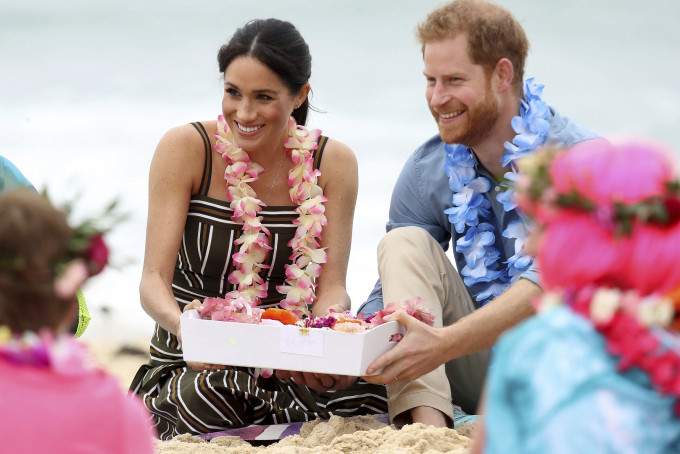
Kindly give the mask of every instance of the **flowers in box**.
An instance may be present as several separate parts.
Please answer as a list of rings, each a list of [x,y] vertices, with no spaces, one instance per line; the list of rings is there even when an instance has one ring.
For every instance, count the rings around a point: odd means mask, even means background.
[[[280,308],[268,308],[264,310],[254,306],[244,298],[206,298],[203,303],[203,308],[198,312],[202,319],[257,324],[271,324],[294,325],[307,328],[329,329],[342,332],[355,332],[360,333],[385,323],[384,317],[402,309],[408,314],[431,326],[434,322],[434,316],[425,306],[424,302],[419,296],[399,303],[393,302],[388,304],[381,310],[365,319],[361,313],[354,317],[350,311],[338,312],[331,311],[328,315],[319,317],[311,316],[298,318],[294,311]]]
[[[241,298],[232,299],[216,298],[206,298],[203,303],[203,309],[198,312],[201,318],[219,321],[229,321],[245,323],[259,324],[262,316],[263,310],[256,307],[252,307],[248,300]]]

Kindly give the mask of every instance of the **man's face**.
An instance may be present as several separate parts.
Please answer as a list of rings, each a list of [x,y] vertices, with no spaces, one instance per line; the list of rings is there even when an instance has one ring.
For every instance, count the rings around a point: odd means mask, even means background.
[[[437,123],[442,140],[447,143],[457,143],[473,147],[486,138],[496,123],[499,116],[499,101],[491,88],[490,77],[486,75],[483,67],[472,62],[468,54],[468,43],[466,34],[460,33],[454,36],[439,41],[427,41],[424,51],[425,75],[427,79],[426,96],[430,110]]]

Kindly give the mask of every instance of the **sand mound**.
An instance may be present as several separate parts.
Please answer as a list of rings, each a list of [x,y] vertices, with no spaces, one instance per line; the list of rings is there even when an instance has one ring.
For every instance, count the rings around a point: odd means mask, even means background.
[[[427,454],[442,453],[458,454],[466,452],[472,440],[468,437],[460,434],[455,429],[437,428],[420,424],[407,425],[398,431],[394,426],[389,426],[370,417],[343,418],[335,416],[326,422],[318,420],[304,424],[299,435],[291,436],[269,446],[252,446],[238,437],[229,436],[213,438],[209,443],[190,435],[180,435],[167,442],[157,441],[158,454],[209,454],[213,453],[228,454],[240,453],[245,454],[300,454],[324,452],[326,454],[367,454],[371,453],[384,454],[417,453]],[[470,428],[466,427],[468,434]]]

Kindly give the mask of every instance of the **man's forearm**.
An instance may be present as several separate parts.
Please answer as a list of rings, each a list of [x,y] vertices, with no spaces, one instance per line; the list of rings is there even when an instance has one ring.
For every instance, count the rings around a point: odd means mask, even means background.
[[[541,288],[527,279],[520,279],[501,295],[486,305],[444,329],[448,331],[446,337],[449,341],[446,346],[448,350],[449,360],[478,351],[492,347],[503,332],[534,314],[533,300],[542,293]]]

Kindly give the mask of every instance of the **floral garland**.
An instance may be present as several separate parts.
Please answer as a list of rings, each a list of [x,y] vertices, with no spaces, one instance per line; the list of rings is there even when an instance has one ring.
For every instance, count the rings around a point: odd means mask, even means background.
[[[70,335],[65,334],[55,337],[49,330],[43,330],[38,333],[28,331],[20,335],[13,335],[8,327],[0,325],[0,359],[10,364],[40,368],[49,368],[61,375],[80,375],[94,367],[90,360],[85,347],[74,340]]]
[[[287,264],[285,285],[277,286],[277,290],[286,296],[279,304],[299,316],[308,313],[307,305],[315,302],[315,279],[321,274],[321,265],[327,261],[326,251],[319,244],[322,228],[327,225],[323,203],[328,200],[317,183],[320,171],[314,168],[313,150],[317,149],[317,140],[321,133],[320,129],[309,131],[295,122],[291,116],[288,123],[289,136],[284,143],[285,151],[289,154],[294,166],[290,169],[288,177],[290,200],[297,205],[298,218],[292,221],[297,227],[294,238],[287,244],[294,251],[289,258],[293,264]],[[250,185],[264,170],[260,165],[252,161],[247,153],[235,144],[234,138],[224,118],[221,114],[217,121],[216,150],[228,164],[225,173],[228,200],[233,211],[232,220],[243,225],[243,234],[233,242],[239,251],[233,255],[234,271],[228,275],[228,282],[238,286],[237,290],[229,292],[225,297],[229,300],[243,299],[255,307],[267,294],[267,284],[260,275],[261,270],[268,268],[264,263],[271,248],[269,244],[270,231],[260,223],[262,218],[258,214],[265,205],[256,195]]]
[[[677,329],[680,315],[680,293],[677,288],[673,295],[655,296],[640,297],[636,292],[590,286],[577,292],[565,292],[563,297],[556,293],[546,294],[538,305],[541,311],[565,302],[574,312],[591,321],[594,327],[605,339],[607,351],[611,354],[619,357],[618,368],[621,372],[635,366],[645,372],[649,377],[653,387],[661,394],[676,397],[675,414],[680,417],[680,344],[677,332],[673,334],[667,329],[672,328]]]
[[[452,206],[444,211],[458,233],[466,233],[456,241],[456,251],[463,254],[466,264],[461,271],[465,284],[469,287],[478,284],[486,284],[474,297],[483,305],[504,292],[508,285],[518,279],[521,273],[528,269],[532,262],[531,258],[522,254],[522,248],[527,234],[527,228],[522,218],[510,223],[502,235],[507,238],[514,239],[515,254],[506,261],[507,267],[499,270],[500,253],[495,246],[495,227],[487,222],[480,222],[480,218],[489,218],[491,205],[485,194],[491,187],[489,180],[482,176],[476,177],[475,162],[471,151],[465,146],[458,144],[452,145],[446,144],[445,172],[449,179],[449,187],[453,191]],[[548,106],[541,98],[543,85],[535,83],[531,77],[525,83],[524,88],[525,98],[521,100],[520,115],[513,118],[511,122],[512,128],[517,134],[512,142],[505,142],[505,150],[501,162],[504,167],[510,166],[512,170],[504,175],[508,181],[516,181],[519,175],[515,165],[517,160],[545,143],[550,124],[546,119],[549,112]],[[497,200],[501,202],[505,211],[511,211],[517,206],[513,199],[513,192],[505,183],[506,191],[497,196]]]
[[[295,325],[305,328],[331,329],[336,331],[351,332],[363,332],[376,327],[385,323],[385,317],[399,310],[403,310],[409,315],[433,327],[435,318],[431,311],[426,308],[424,301],[419,296],[399,303],[393,302],[387,304],[385,308],[364,319],[362,312],[353,317],[351,311],[337,312],[332,310],[328,315],[315,317],[311,315],[301,319],[289,310],[272,307],[264,310],[253,306],[243,299],[215,298],[206,298],[199,312],[200,318],[209,320],[256,324],[273,324],[265,320],[274,321],[274,324]]]
[[[39,195],[56,207],[61,210],[70,222],[72,233],[65,256],[58,258],[52,265],[53,270],[58,276],[65,273],[69,263],[78,260],[82,262],[85,278],[91,277],[101,273],[109,263],[110,252],[104,238],[117,224],[127,219],[127,214],[118,212],[118,198],[109,203],[101,213],[85,219],[78,223],[70,221],[75,205],[75,200],[67,202],[61,207],[54,205],[46,189]],[[4,272],[31,272],[25,258],[0,252],[0,270]]]
[[[590,213],[596,222],[618,236],[631,235],[634,223],[653,224],[663,227],[672,226],[680,221],[680,180],[666,181],[664,193],[650,196],[632,203],[626,203],[616,200],[608,204],[596,203],[587,196],[573,188],[567,193],[560,192],[554,187],[550,172],[550,167],[555,157],[561,150],[553,148],[545,148],[517,162],[522,176],[515,182],[515,199],[525,214],[538,218],[543,222],[560,208],[566,208]]]

